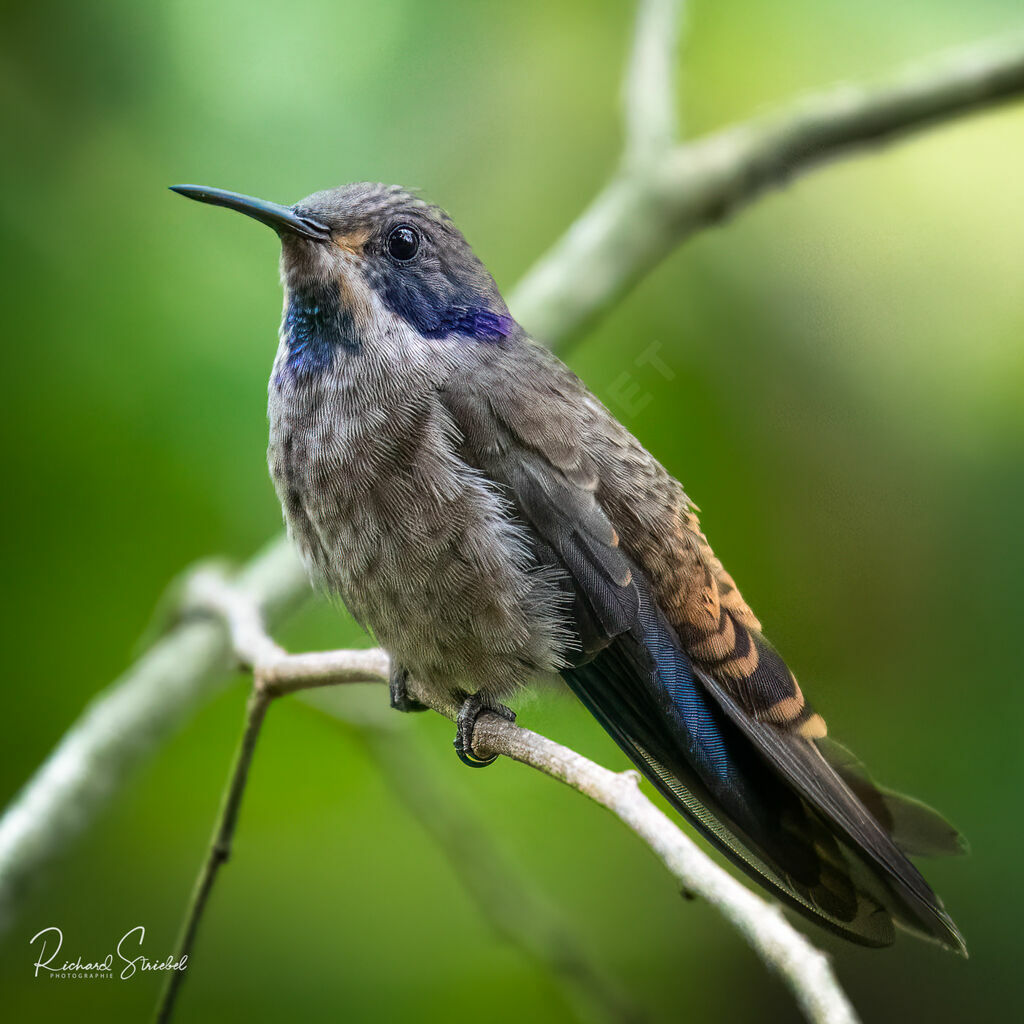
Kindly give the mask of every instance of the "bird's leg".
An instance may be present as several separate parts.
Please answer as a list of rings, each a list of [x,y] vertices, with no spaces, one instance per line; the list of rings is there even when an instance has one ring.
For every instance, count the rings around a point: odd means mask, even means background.
[[[485,705],[478,694],[471,694],[466,696],[458,712],[456,720],[457,726],[456,736],[453,744],[460,760],[468,766],[476,768],[488,767],[497,759],[497,754],[482,759],[476,756],[473,750],[473,735],[477,719],[481,713],[492,712],[514,723],[517,715],[504,705]]]
[[[393,709],[403,712],[417,712],[429,710],[427,706],[416,699],[409,693],[408,684],[409,671],[398,664],[392,663],[389,680],[390,705]]]

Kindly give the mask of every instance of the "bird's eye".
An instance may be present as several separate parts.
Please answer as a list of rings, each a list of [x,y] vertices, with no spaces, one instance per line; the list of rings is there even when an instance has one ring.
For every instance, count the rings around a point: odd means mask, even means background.
[[[407,262],[415,257],[420,245],[420,234],[415,228],[403,224],[392,229],[387,238],[387,250],[390,256],[399,262]]]

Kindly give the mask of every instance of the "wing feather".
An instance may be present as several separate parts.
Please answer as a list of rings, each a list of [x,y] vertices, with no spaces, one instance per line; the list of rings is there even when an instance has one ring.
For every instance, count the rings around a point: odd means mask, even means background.
[[[934,813],[872,786],[853,760],[824,745],[825,723],[807,703],[793,674],[762,634],[760,624],[708,544],[683,490],[557,359],[529,344],[518,351],[519,372],[480,365],[441,394],[462,434],[463,456],[503,489],[534,536],[538,562],[561,570],[578,644],[563,675],[571,688],[638,768],[678,810],[739,866],[800,912],[853,941],[876,946],[893,942],[893,921],[961,951],[964,943],[939,901],[893,839],[949,853],[951,829]]]

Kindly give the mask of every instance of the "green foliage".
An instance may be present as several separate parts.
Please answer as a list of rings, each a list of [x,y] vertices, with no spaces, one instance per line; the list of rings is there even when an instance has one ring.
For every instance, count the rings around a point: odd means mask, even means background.
[[[188,562],[220,552],[241,559],[280,526],[265,469],[264,395],[280,306],[274,238],[241,219],[187,204],[165,190],[179,180],[214,184],[286,201],[349,179],[392,180],[419,187],[450,210],[506,290],[581,209],[612,168],[618,149],[617,97],[631,12],[617,3],[330,3],[57,3],[7,10],[0,54],[6,156],[0,164],[6,389],[3,557],[8,641],[0,800],[13,795],[92,694],[124,667],[165,583]],[[1018,984],[1020,719],[1016,621],[1024,612],[1022,334],[1024,110],[1008,108],[825,170],[688,245],[634,291],[574,348],[569,361],[689,488],[717,549],[834,730],[885,782],[940,806],[972,840],[972,857],[927,866],[973,950],[967,964],[907,939],[885,954],[826,945],[865,1020],[917,1019],[954,1020],[1004,1015]],[[236,851],[209,913],[182,1002],[187,1020],[353,1019],[564,1020],[565,1002],[540,968],[492,937],[443,859],[392,798],[359,745],[298,702],[273,707],[245,802]],[[400,727],[424,735],[434,770],[484,817],[523,868],[587,938],[597,960],[661,1019],[791,1019],[797,1011],[711,907],[681,902],[652,856],[599,809],[514,764],[469,774],[453,758],[447,725],[414,715]],[[0,954],[0,982],[8,1020],[137,1020],[154,1003],[157,981],[55,981],[31,978],[30,936],[57,923],[74,951],[104,950],[133,925],[147,926],[147,949],[168,951],[209,831],[241,720],[242,687],[217,700],[150,765],[33,897]],[[1016,26],[1013,3],[692,4],[682,116],[691,132],[710,129],[833,79],[871,77],[922,53]],[[525,707],[521,720],[612,765],[622,758],[570,701],[546,698]],[[295,648],[360,643],[355,628],[320,607],[283,638]],[[673,378],[635,358],[654,341]]]

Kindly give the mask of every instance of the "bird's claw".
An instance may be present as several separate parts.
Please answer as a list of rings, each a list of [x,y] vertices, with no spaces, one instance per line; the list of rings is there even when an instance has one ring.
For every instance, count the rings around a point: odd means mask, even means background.
[[[411,695],[408,688],[409,671],[399,665],[393,664],[390,671],[389,680],[390,705],[393,709],[403,712],[419,712],[429,710],[429,708]]]
[[[474,753],[473,738],[476,722],[481,713],[492,712],[512,722],[516,719],[515,713],[503,705],[485,705],[478,694],[471,694],[466,697],[459,710],[456,718],[457,730],[453,744],[460,760],[469,767],[482,768],[493,764],[499,755],[493,754],[485,758],[480,758]]]

